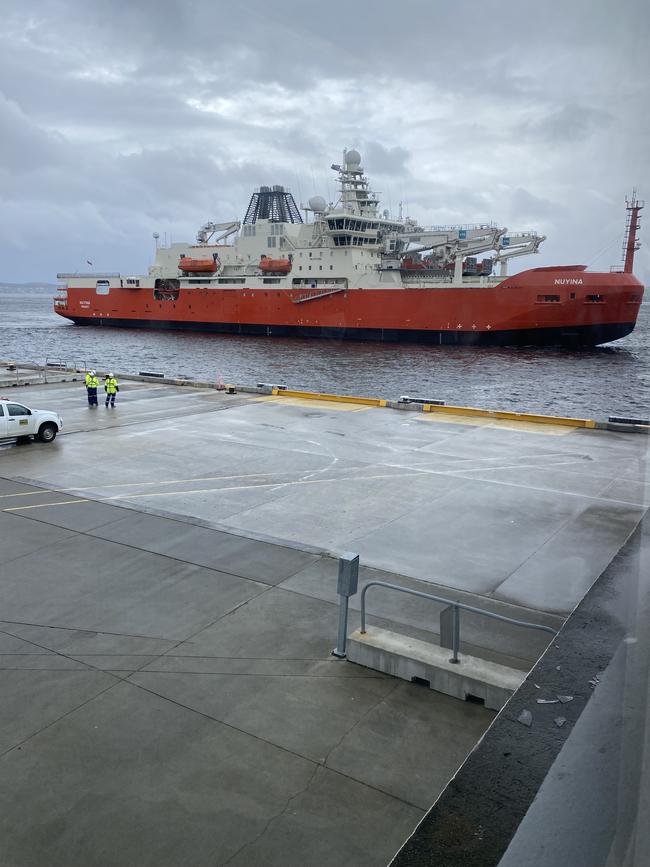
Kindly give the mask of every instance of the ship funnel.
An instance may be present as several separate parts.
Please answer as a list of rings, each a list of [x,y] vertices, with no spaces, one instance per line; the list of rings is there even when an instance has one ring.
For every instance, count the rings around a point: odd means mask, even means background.
[[[252,195],[244,220],[244,224],[253,224],[262,219],[278,222],[303,223],[303,221],[292,194],[279,184],[272,187],[262,185],[258,191]]]

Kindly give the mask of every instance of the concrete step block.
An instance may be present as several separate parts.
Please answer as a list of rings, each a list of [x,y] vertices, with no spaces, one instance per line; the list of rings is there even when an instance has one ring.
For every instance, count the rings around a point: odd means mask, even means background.
[[[527,676],[525,672],[465,654],[459,654],[460,663],[450,663],[452,652],[448,649],[376,627],[369,627],[365,633],[356,631],[348,637],[347,655],[348,661],[410,681],[427,682],[432,689],[465,701],[470,696],[484,701],[485,707],[499,711]]]

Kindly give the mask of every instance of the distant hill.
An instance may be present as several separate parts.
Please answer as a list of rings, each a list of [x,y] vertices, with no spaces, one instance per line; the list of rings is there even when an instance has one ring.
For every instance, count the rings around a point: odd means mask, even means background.
[[[58,288],[58,284],[43,282],[11,283],[0,282],[0,290],[9,289],[42,289],[55,290]]]

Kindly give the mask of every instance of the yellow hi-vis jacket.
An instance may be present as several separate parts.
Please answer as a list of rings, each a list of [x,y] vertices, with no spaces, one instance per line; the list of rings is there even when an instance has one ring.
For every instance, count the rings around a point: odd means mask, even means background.
[[[91,376],[90,373],[87,373],[85,379],[85,384],[87,388],[97,388],[99,385],[99,379],[95,376]]]
[[[106,376],[104,383],[104,387],[107,394],[116,394],[118,390],[118,383],[116,378]]]

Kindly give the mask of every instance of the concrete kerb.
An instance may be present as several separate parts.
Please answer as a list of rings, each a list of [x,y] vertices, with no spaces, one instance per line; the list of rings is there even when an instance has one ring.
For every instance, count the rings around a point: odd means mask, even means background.
[[[268,385],[247,386],[228,384],[218,384],[196,379],[140,374],[118,373],[118,378],[129,381],[215,390],[229,394],[240,392],[260,395],[289,397],[297,399],[337,402],[412,412],[435,413],[509,421],[528,422],[532,423],[646,434],[650,433],[650,426],[635,425],[568,417],[559,417],[509,411],[490,410],[481,408],[413,402],[403,402],[379,398],[312,392]],[[27,362],[0,361],[0,366],[14,364],[23,369],[42,371],[45,366]],[[57,372],[64,374],[86,373],[84,368],[65,368]]]

